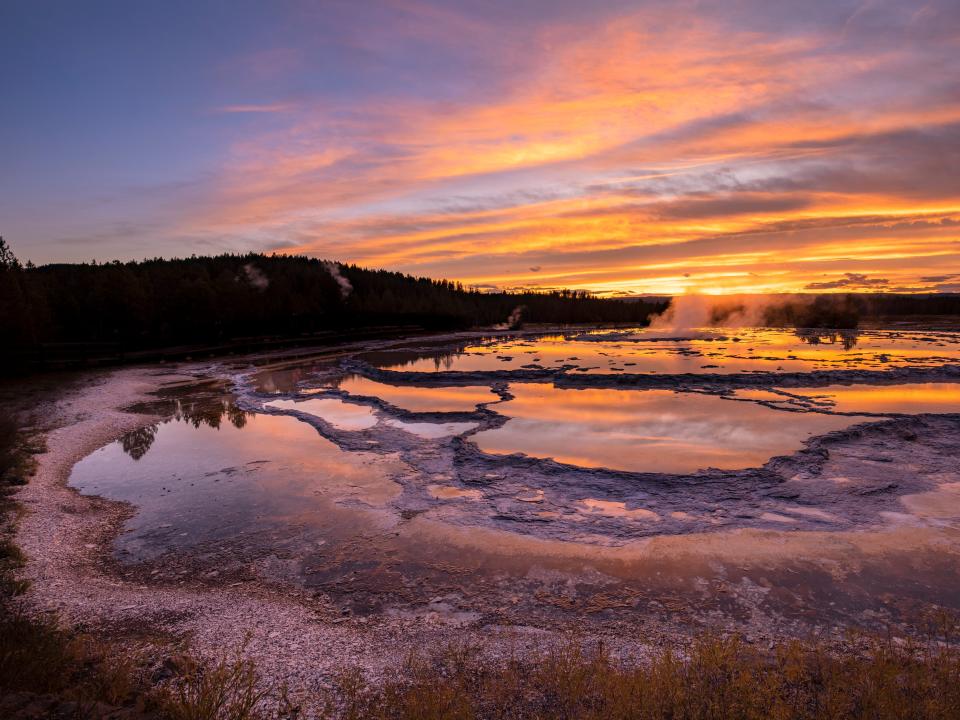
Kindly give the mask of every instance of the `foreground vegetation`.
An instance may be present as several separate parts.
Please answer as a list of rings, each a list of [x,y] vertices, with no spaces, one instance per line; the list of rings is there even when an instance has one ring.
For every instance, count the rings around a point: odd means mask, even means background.
[[[814,644],[791,643],[764,654],[732,637],[698,640],[683,657],[667,651],[642,664],[620,665],[601,647],[589,648],[572,641],[537,658],[490,665],[476,649],[457,647],[431,659],[413,658],[391,678],[370,682],[357,671],[343,672],[329,693],[309,698],[290,698],[283,688],[265,686],[252,663],[233,656],[205,667],[186,657],[164,663],[159,673],[144,662],[101,642],[18,617],[6,617],[0,621],[0,711],[6,717],[114,717],[183,720],[266,720],[310,716],[335,720],[724,720],[728,719],[943,720],[960,718],[960,657],[957,652],[931,643],[908,647],[880,641],[861,641],[859,653],[839,656]]]
[[[515,661],[490,669],[477,654],[459,649],[434,662],[414,661],[401,678],[372,686],[353,676],[341,681],[341,717],[378,719],[455,718],[626,720],[760,718],[764,719],[839,718],[885,719],[960,718],[960,655],[932,644],[907,648],[880,641],[868,642],[862,654],[839,657],[814,644],[793,643],[764,654],[734,638],[706,638],[695,643],[685,658],[667,650],[648,662],[627,666],[617,663],[601,646],[588,650],[575,642],[546,653],[534,662]]]
[[[34,455],[43,450],[42,445],[31,441],[20,429],[16,419],[8,412],[6,416],[0,415],[0,610],[4,610],[4,600],[20,594],[26,589],[26,585],[17,578],[17,572],[22,565],[24,559],[21,552],[14,542],[15,522],[18,512],[18,508],[12,497],[17,487],[24,485],[33,472],[35,464]]]

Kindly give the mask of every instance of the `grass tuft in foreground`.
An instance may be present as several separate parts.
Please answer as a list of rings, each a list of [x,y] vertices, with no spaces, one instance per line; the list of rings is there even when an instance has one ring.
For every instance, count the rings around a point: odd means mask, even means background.
[[[224,658],[213,664],[203,665],[188,657],[181,657],[174,664],[179,675],[177,679],[154,692],[152,700],[161,716],[170,720],[258,720],[272,716],[277,718],[281,712],[268,712],[265,706],[274,694],[261,681],[254,664],[243,657],[244,648],[239,648],[234,657]]]
[[[36,463],[33,456],[42,450],[40,444],[22,432],[14,417],[0,417],[0,600],[21,594],[27,589],[27,582],[17,578],[17,572],[22,566],[25,559],[21,551],[14,542],[15,522],[18,509],[11,496],[17,487],[26,483],[28,477],[33,474]]]
[[[87,634],[62,629],[51,621],[47,622],[15,612],[0,616],[0,718],[109,718],[172,720],[259,720],[294,716],[283,701],[285,696],[262,681],[253,664],[242,657],[242,649],[218,662],[205,664],[183,654],[167,660],[160,678],[147,660],[116,644],[103,642]]]
[[[342,720],[724,720],[731,718],[750,720],[946,720],[960,717],[960,655],[955,649],[932,642],[909,647],[881,640],[858,640],[859,652],[839,656],[813,644],[789,643],[764,654],[734,638],[707,638],[695,643],[684,658],[666,651],[639,665],[622,665],[603,649],[570,642],[535,659],[488,663],[477,648],[455,648],[429,659],[411,658],[391,679],[370,681],[354,670],[343,673],[330,693],[300,701],[321,708],[319,718]],[[268,720],[301,716],[283,692],[264,683],[253,664],[242,657],[242,651],[207,666],[181,656],[173,665],[174,674],[159,685],[147,681],[134,664],[119,663],[105,648],[30,621],[22,625],[11,646],[0,646],[0,678],[34,694],[58,710],[74,708],[77,717],[101,717],[124,709],[123,717],[180,720]],[[0,711],[11,689],[9,685],[0,689]]]

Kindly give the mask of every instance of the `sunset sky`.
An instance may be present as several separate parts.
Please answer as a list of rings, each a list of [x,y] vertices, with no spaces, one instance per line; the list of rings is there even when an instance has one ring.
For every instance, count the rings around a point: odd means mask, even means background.
[[[492,287],[574,287],[604,294],[813,290],[960,291],[960,1],[733,0],[728,2],[607,2],[578,0],[206,1],[179,2],[3,0],[0,14],[0,231],[21,258],[45,263],[256,251],[298,253]]]

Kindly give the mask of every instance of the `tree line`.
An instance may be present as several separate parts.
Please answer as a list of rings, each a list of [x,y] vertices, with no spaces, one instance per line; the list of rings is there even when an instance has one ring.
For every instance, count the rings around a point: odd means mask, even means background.
[[[12,352],[61,344],[106,343],[130,350],[267,337],[300,337],[323,332],[397,326],[435,330],[456,329],[523,321],[538,323],[645,323],[651,313],[664,309],[665,302],[625,302],[595,297],[585,291],[523,292],[482,292],[451,282],[333,263],[303,256],[251,254],[103,263],[22,265],[0,238],[0,335]]]
[[[778,303],[773,301],[762,311],[762,321],[766,326],[779,327],[842,329],[853,329],[858,327],[861,319],[874,319],[931,316],[960,316],[960,294],[912,294],[870,293],[866,294],[831,294],[788,298]]]

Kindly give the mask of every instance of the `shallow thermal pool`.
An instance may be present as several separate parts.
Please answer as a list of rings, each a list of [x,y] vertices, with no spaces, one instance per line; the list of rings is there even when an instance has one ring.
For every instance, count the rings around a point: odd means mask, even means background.
[[[338,398],[309,398],[305,399],[286,399],[276,400],[266,403],[264,407],[282,410],[291,410],[307,414],[321,419],[338,429],[351,431],[364,430],[375,426],[378,421],[372,409],[367,406],[344,402]]]
[[[74,466],[69,483],[85,494],[94,494],[136,505],[137,512],[127,523],[119,548],[121,553],[142,561],[168,551],[240,538],[270,537],[300,549],[302,540],[329,535],[342,535],[359,522],[357,507],[373,511],[397,496],[401,489],[389,478],[404,468],[395,457],[343,451],[307,424],[292,417],[232,411],[229,418],[211,412],[188,416],[140,429],[92,453]],[[376,517],[367,513],[361,524],[376,525]]]
[[[743,391],[740,400],[700,393],[657,390],[589,389],[562,389],[546,383],[511,383],[507,390],[512,399],[489,406],[507,421],[498,427],[485,429],[470,437],[482,451],[494,454],[519,453],[585,467],[599,467],[636,472],[687,473],[707,468],[732,469],[759,467],[774,456],[795,453],[808,438],[842,428],[871,418],[787,410],[809,410],[801,396],[783,396],[770,391]],[[310,396],[305,399],[270,400],[264,407],[296,411],[324,420],[336,429],[350,431],[366,430],[377,425],[378,419],[371,407],[337,399]],[[426,412],[437,413],[436,391],[461,388],[397,387],[366,381],[340,385],[360,389],[364,398],[384,388],[383,395]],[[444,439],[478,429],[478,423],[435,420],[422,422],[386,417],[381,422],[428,440]],[[876,404],[865,406],[860,412],[883,413]],[[827,400],[820,398],[814,408],[828,411]],[[481,397],[473,388],[464,395],[472,401]],[[766,400],[773,406],[744,400]],[[485,390],[484,396],[497,397]]]
[[[950,413],[960,413],[960,383],[941,382],[937,383],[908,383],[892,385],[842,385],[813,388],[774,389],[770,390],[753,389],[736,391],[735,397],[752,400],[760,400],[782,407],[843,413],[895,414]]]
[[[868,572],[851,550],[853,539],[878,529],[909,533],[960,529],[955,455],[960,399],[958,335],[904,330],[816,334],[750,329],[699,332],[678,340],[642,331],[606,330],[448,340],[413,339],[372,343],[367,350],[253,366],[240,362],[204,382],[159,393],[157,401],[130,409],[170,419],[127,434],[78,462],[68,482],[80,492],[126,502],[135,507],[114,549],[148,583],[290,581],[349,612],[426,613],[460,622],[488,618],[521,625],[573,610],[581,617],[647,618],[667,607],[737,615],[731,597],[757,598],[754,588],[776,587],[776,615],[831,617],[843,605],[853,618],[884,610],[883,594],[955,601],[955,568],[941,550],[920,555],[908,547],[894,564],[882,553]]]
[[[424,373],[443,371],[458,372],[536,370],[565,370],[571,373],[598,374],[624,373],[699,374],[754,372],[806,372],[819,370],[858,369],[882,370],[897,367],[931,367],[960,362],[960,335],[954,332],[872,331],[821,332],[747,328],[724,330],[709,328],[671,334],[646,330],[579,332],[510,338],[495,338],[454,347],[416,348],[365,353],[359,356],[374,366],[388,370]]]
[[[586,467],[600,467],[637,472],[688,473],[704,468],[737,469],[761,466],[774,456],[794,453],[810,437],[846,427],[858,421],[849,417],[812,413],[790,413],[751,402],[740,402],[712,395],[656,390],[560,389],[547,384],[515,383],[509,389],[514,398],[498,407],[498,412],[511,418],[500,428],[480,432],[471,438],[483,452],[502,454],[518,453]]]
[[[499,397],[485,386],[439,387],[412,387],[396,386],[373,381],[359,376],[351,376],[335,384],[337,388],[354,396],[364,396],[378,398],[398,408],[414,412],[469,412],[475,410],[479,404],[499,401]]]

